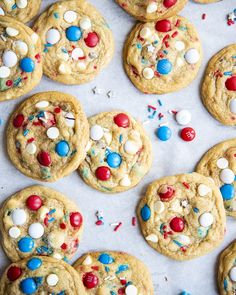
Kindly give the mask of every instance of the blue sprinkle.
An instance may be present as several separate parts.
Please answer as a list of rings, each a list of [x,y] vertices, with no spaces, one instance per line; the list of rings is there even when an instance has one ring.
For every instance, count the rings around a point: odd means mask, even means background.
[[[191,294],[185,291],[183,291],[178,295],[191,295]]]
[[[138,49],[142,49],[142,45],[139,43],[138,42],[137,47]]]
[[[63,51],[61,52],[68,53],[68,51],[64,48],[60,49]]]
[[[230,71],[226,72],[224,72],[224,75],[227,76],[232,76],[232,72]]]
[[[163,105],[160,99],[159,98],[158,102],[161,107]]]
[[[224,290],[227,291],[228,284],[227,279],[224,279],[223,283],[224,285]]]
[[[173,241],[177,246],[182,247],[183,245],[179,242],[177,240],[173,240]]]
[[[15,3],[12,7],[12,11],[13,10],[17,8],[17,5]]]
[[[60,291],[62,292],[57,293],[57,295],[65,295],[65,291]]]
[[[194,207],[193,210],[196,214],[197,213],[199,212],[199,209],[196,207]]]
[[[158,40],[156,40],[153,42],[155,45],[159,43]]]
[[[59,13],[56,12],[53,14],[56,19],[60,18]]]
[[[111,269],[107,266],[105,266],[105,271],[108,273],[110,270]]]
[[[46,47],[52,47],[53,45],[49,43],[43,45]]]
[[[26,136],[29,132],[28,128],[27,130],[26,128],[23,132],[23,135]]]
[[[101,262],[103,264],[111,264],[115,261],[114,260],[111,255],[110,255],[106,253],[103,253],[99,256],[98,261]]]
[[[56,212],[56,209],[51,209],[53,210],[50,210],[48,214],[51,215]]]
[[[127,271],[129,268],[130,267],[126,264],[122,264],[124,265],[119,265],[118,270],[117,269],[116,274],[118,274],[122,272]]]
[[[115,295],[117,294],[113,291],[110,291],[110,293],[111,295]]]
[[[32,115],[28,117],[29,121],[32,121],[34,119],[34,115]]]
[[[55,221],[55,218],[52,218],[48,220],[48,222],[52,222]]]
[[[123,139],[123,135],[121,134],[119,137],[119,143],[122,143]]]
[[[33,278],[36,284],[37,289],[41,284],[42,286],[43,281],[43,277],[35,277]]]

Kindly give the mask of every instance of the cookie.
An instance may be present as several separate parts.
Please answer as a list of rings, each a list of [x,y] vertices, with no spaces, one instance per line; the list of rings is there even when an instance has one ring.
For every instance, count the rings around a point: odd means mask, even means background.
[[[223,124],[226,125],[236,125],[236,100],[235,96],[236,92],[236,73],[235,69],[236,51],[236,44],[228,46],[223,49],[211,58],[210,62],[208,63],[202,85],[201,92],[202,100],[205,106],[212,116]]]
[[[235,179],[236,167],[236,139],[231,139],[222,142],[216,145],[209,150],[202,158],[198,164],[196,170],[199,173],[212,178],[215,183],[219,188],[221,192],[224,203],[226,214],[235,218],[236,218],[236,198],[235,189],[236,183]]]
[[[36,33],[35,33],[28,27],[22,23],[12,18],[5,16],[0,16],[0,55],[1,59],[0,66],[0,101],[14,99],[23,95],[31,91],[40,81],[42,76],[41,43]]]
[[[146,266],[138,259],[128,254],[121,252],[105,251],[107,252],[93,252],[85,254],[75,262],[74,266],[80,277],[80,282],[82,282],[86,290],[86,294],[91,295],[95,294],[98,295],[104,295],[109,294],[113,295],[117,294],[136,295],[154,295],[153,285],[152,283],[151,276]]]
[[[63,295],[67,294],[74,295],[85,295],[85,289],[76,271],[67,263],[49,257],[37,256],[33,256],[33,257],[22,260],[12,264],[7,268],[0,280],[0,295],[9,294],[15,295],[32,294],[46,294]]]
[[[141,124],[138,122],[127,113],[116,111],[112,111],[110,112],[104,112],[89,118],[90,130],[90,140],[87,149],[87,156],[80,166],[79,171],[82,177],[87,184],[92,187],[103,192],[109,193],[113,193],[125,191],[137,185],[149,170],[152,163],[152,149],[150,140]]]
[[[235,294],[236,286],[236,242],[234,242],[230,245],[221,253],[219,261],[218,272],[218,288],[219,286],[220,295],[233,295]]]
[[[23,102],[12,115],[8,123],[7,136],[7,149],[9,157],[18,170],[27,176],[38,180],[50,182],[54,181],[67,175],[74,171],[84,159],[86,154],[85,150],[88,140],[89,129],[87,119],[78,100],[71,95],[59,92],[42,92],[32,96]]]
[[[176,15],[177,14],[183,9],[187,2],[187,0],[159,0],[155,1],[145,0],[116,0],[121,7],[127,12],[131,15],[138,19],[138,20],[147,22],[148,21],[153,21],[158,20]]]
[[[199,70],[202,59],[202,49],[198,34],[193,25],[185,18],[179,16],[175,16],[171,18],[149,23],[138,23],[131,32],[126,42],[124,50],[124,66],[128,76],[135,86],[141,91],[145,93],[153,93],[160,94],[172,92],[179,90],[189,85],[195,78]]]
[[[41,0],[2,0],[4,1],[0,1],[0,15],[5,15],[10,16],[24,23],[25,23],[31,20],[38,12],[40,8],[41,2]]]
[[[142,232],[149,245],[159,252],[173,259],[180,260],[188,260],[206,254],[214,249],[223,241],[226,223],[225,212],[220,192],[216,186],[208,178],[196,173],[164,177],[150,184],[145,195],[140,202],[137,210],[137,214],[139,219]]]
[[[203,4],[207,4],[217,2],[223,1],[221,0],[194,0],[195,2]]]
[[[54,80],[66,84],[80,84],[88,82],[92,80],[97,76],[101,69],[105,67],[110,61],[113,55],[114,47],[113,35],[107,23],[96,9],[86,1],[82,0],[75,0],[71,1],[62,1],[52,5],[50,8],[41,15],[34,25],[33,28],[39,35],[44,45],[44,50],[43,54],[44,60],[43,70],[45,75]]]
[[[78,248],[83,227],[83,218],[77,206],[63,195],[55,190],[41,186],[32,186],[18,192],[6,200],[0,211],[0,229],[2,236],[2,244],[6,254],[13,261],[17,261],[28,257],[32,255],[37,255],[50,256],[67,261],[72,258]]]

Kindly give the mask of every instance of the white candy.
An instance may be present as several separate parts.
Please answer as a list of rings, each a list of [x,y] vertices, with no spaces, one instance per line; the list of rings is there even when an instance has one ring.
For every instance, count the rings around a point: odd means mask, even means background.
[[[5,66],[1,66],[0,69],[0,78],[5,78],[9,77],[10,73],[10,69],[9,68]]]
[[[153,234],[148,235],[145,239],[148,241],[152,241],[150,242],[157,243],[158,242],[158,238],[157,235]]]
[[[151,28],[145,27],[144,26],[140,32],[140,36],[145,39],[146,39],[151,36],[151,32],[152,33],[150,29]]]
[[[64,15],[64,20],[68,23],[72,23],[76,20],[77,16],[77,13],[74,11],[69,10],[65,12]]]
[[[13,28],[9,27],[7,27],[6,30],[7,35],[13,37],[18,35],[19,33],[19,31]]]
[[[159,214],[163,212],[165,208],[165,206],[162,201],[156,201],[154,205],[154,208],[155,212],[159,213]]]
[[[90,138],[97,141],[98,140],[99,140],[103,137],[104,133],[103,128],[99,125],[93,125],[90,129]]]
[[[18,60],[17,56],[14,51],[8,50],[10,51],[5,51],[3,54],[2,59],[5,66],[10,68],[15,66],[16,65]]]
[[[153,2],[151,3],[147,6],[146,12],[151,14],[152,13],[156,12],[158,7],[157,8],[157,4]]]
[[[145,68],[144,68],[142,73],[144,78],[148,80],[152,79],[154,77],[154,73],[153,69],[152,69],[148,67],[147,67]]]
[[[127,187],[131,185],[131,181],[128,175],[124,175],[124,176],[120,181],[120,185],[124,187]]]
[[[202,227],[208,227],[212,225],[214,220],[213,215],[211,213],[207,212],[205,213],[203,213],[199,218],[199,222]]]
[[[82,263],[84,265],[91,265],[93,261],[91,256],[89,254],[84,260]]]
[[[73,128],[75,124],[75,117],[73,113],[71,112],[69,112],[65,114],[65,120],[66,124],[68,127],[72,127]]]
[[[62,74],[71,74],[71,69],[69,65],[64,63],[61,63],[58,68],[58,71]]]
[[[3,15],[4,17],[5,13],[4,10],[0,7],[0,15]]]
[[[74,60],[78,60],[79,58],[84,56],[84,53],[82,49],[80,48],[77,48],[73,49],[73,50],[71,54],[71,55]]]
[[[186,63],[192,64],[196,64],[199,60],[200,56],[198,51],[194,48],[192,48],[188,50],[185,54],[185,60],[188,62]]]
[[[51,128],[47,129],[47,134],[48,138],[53,139],[59,138],[58,137],[60,133],[59,134],[59,129],[56,127],[49,127]]]
[[[184,42],[180,41],[176,41],[174,47],[175,45],[175,49],[178,51],[181,51],[185,49],[185,45]]]
[[[26,147],[26,152],[32,155],[36,153],[37,149],[36,145],[32,142],[32,143],[27,144]]]
[[[27,7],[28,3],[28,1],[26,0],[16,0],[16,4],[18,8],[22,9]]]
[[[236,266],[232,267],[229,273],[229,275],[230,279],[234,282],[236,282]]]
[[[190,123],[191,121],[191,113],[187,110],[180,110],[182,111],[178,111],[176,115],[176,120],[178,124],[182,125],[186,125]]]
[[[19,228],[15,226],[14,226],[10,228],[8,234],[9,232],[9,236],[12,238],[16,239],[20,236],[21,232]]]
[[[230,108],[230,110],[232,113],[236,113],[236,99],[232,99],[230,102],[229,106]]]
[[[29,234],[32,238],[37,239],[41,238],[44,234],[44,228],[42,224],[40,223],[34,223],[30,225],[28,231]]]
[[[178,57],[177,60],[177,64],[179,67],[183,66],[184,62],[182,58],[180,57]]]
[[[60,260],[64,257],[59,253],[56,252],[52,254],[52,257],[56,259]]]
[[[81,18],[80,23],[80,28],[84,30],[87,30],[91,28],[91,21],[89,17],[85,16]]]
[[[137,295],[138,293],[138,292],[137,288],[133,285],[128,285],[125,289],[125,294],[128,295]]]
[[[47,213],[50,211],[49,208],[45,207],[47,206],[43,206],[39,209],[38,213],[39,211],[40,219],[43,220],[45,219],[43,218],[45,218]]]
[[[48,285],[51,286],[56,286],[59,280],[58,276],[55,274],[51,274],[47,276],[46,280]]]
[[[45,108],[49,106],[49,102],[47,101],[41,101],[39,102],[34,106],[39,109]]]
[[[185,245],[189,245],[190,243],[191,242],[189,237],[185,235],[179,234],[181,235],[179,235],[174,239],[176,240],[182,244]]]
[[[124,146],[124,149],[126,153],[133,155],[137,153],[139,149],[139,148],[135,141],[131,140],[127,140]]]
[[[59,42],[57,41],[59,41],[61,37],[59,31],[56,29],[52,29],[48,30],[48,31],[46,35],[46,39],[47,43],[54,45],[55,44]]]
[[[223,183],[227,184],[230,184],[234,182],[235,177],[234,173],[231,169],[225,168],[227,169],[223,169],[220,173],[220,179]]]
[[[109,145],[111,143],[112,139],[112,134],[108,132],[105,132],[104,134],[104,138],[107,144]]]
[[[221,158],[217,160],[217,164],[216,162],[218,168],[223,169],[227,168],[228,166],[228,160],[225,158]]]
[[[198,194],[202,197],[206,196],[211,190],[209,187],[204,184],[200,184],[198,187]]]
[[[17,50],[21,53],[19,54],[26,55],[28,52],[28,46],[24,41],[18,40],[14,42],[14,43],[16,50]]]
[[[12,218],[13,224],[16,225],[22,225],[26,222],[27,216],[27,215],[24,209],[18,209],[18,208],[14,210],[11,216]]]
[[[34,44],[36,44],[38,40],[39,36],[34,32],[31,36],[31,39]]]
[[[58,230],[55,230],[51,232],[48,235],[48,240],[51,247],[52,245],[52,247],[57,249],[61,249],[61,245],[65,242],[65,234]]]

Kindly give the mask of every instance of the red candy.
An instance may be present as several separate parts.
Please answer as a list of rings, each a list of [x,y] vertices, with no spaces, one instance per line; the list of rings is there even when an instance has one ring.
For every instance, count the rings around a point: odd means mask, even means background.
[[[159,32],[167,32],[171,30],[171,24],[169,20],[160,20],[159,22],[158,20],[155,26],[155,29]]]
[[[77,228],[81,227],[83,220],[82,215],[78,212],[74,212],[70,214],[70,223],[72,227],[76,227]]]
[[[233,77],[228,78],[225,83],[226,88],[230,91],[236,91],[236,76],[231,76]]]
[[[36,211],[40,208],[41,208],[42,204],[42,200],[39,196],[35,195],[32,195],[28,197],[26,201],[26,203],[27,207],[31,210]]]
[[[24,120],[24,115],[20,114],[19,114],[14,118],[13,122],[13,126],[16,128],[20,128],[23,124]]]
[[[90,32],[84,40],[87,46],[90,47],[94,47],[98,44],[99,40],[99,38],[97,34],[98,33],[92,32]]]
[[[44,151],[41,151],[38,155],[37,160],[38,158],[39,163],[43,166],[48,167],[51,165],[51,158],[49,153]]]
[[[177,0],[164,0],[163,5],[167,8],[169,8],[176,4]]]
[[[20,268],[16,266],[12,266],[8,269],[7,274],[7,276],[10,281],[14,281],[18,279],[21,276],[22,272],[21,268]]]
[[[174,196],[175,191],[173,187],[172,186],[164,185],[163,185],[160,190],[159,193],[161,201],[166,202],[170,201]]]
[[[170,227],[173,231],[178,232],[182,232],[184,230],[185,224],[184,219],[179,217],[174,217],[170,222]]]
[[[114,118],[114,121],[117,126],[121,127],[126,128],[130,126],[130,122],[129,118],[126,114],[122,113],[117,114]]]
[[[83,278],[83,283],[86,288],[90,289],[95,288],[98,284],[99,281],[97,276],[96,276],[91,272],[89,272],[85,274]]]
[[[105,166],[102,166],[97,168],[95,173],[97,178],[98,179],[102,181],[104,181],[108,180],[111,176],[111,172],[109,168]]]
[[[195,130],[193,128],[189,127],[186,127],[182,129],[180,134],[181,138],[185,141],[191,141],[195,138],[196,134]]]

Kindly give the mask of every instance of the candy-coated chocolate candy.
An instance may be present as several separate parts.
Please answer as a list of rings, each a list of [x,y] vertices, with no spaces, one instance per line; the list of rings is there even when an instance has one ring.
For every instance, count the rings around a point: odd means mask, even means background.
[[[234,282],[236,282],[236,266],[233,266],[230,271],[229,274],[230,279]]]
[[[46,279],[48,285],[51,286],[56,286],[59,280],[59,277],[55,274],[49,274]]]
[[[80,26],[83,30],[87,30],[91,28],[91,21],[89,17],[87,16],[85,16],[81,18],[80,21]]]
[[[214,220],[214,219],[213,215],[209,212],[205,212],[207,213],[203,213],[199,218],[199,222],[202,227],[208,227],[212,225]]]
[[[28,197],[26,201],[26,206],[27,204],[28,209],[35,211],[36,211],[41,208],[43,202],[42,201],[41,197],[40,197],[36,195],[32,195]]]
[[[146,12],[149,14],[156,12],[158,7],[157,4],[158,3],[152,2],[150,3],[149,3],[147,7]]]
[[[143,220],[144,221],[148,221],[150,219],[151,215],[151,211],[148,205],[144,205],[142,209],[141,210],[141,216]]]
[[[98,43],[99,42],[99,38],[96,32],[90,32],[84,40],[87,46],[91,48],[95,47]]]
[[[10,237],[16,239],[20,236],[21,232],[21,230],[16,226],[14,226],[10,228],[8,232]]]
[[[216,163],[218,168],[223,169],[227,168],[229,163],[227,159],[225,158],[219,158]]]
[[[161,140],[164,141],[165,141],[169,140],[172,134],[171,129],[167,126],[162,126],[158,128],[156,132],[157,137]]]
[[[73,42],[80,40],[82,36],[82,32],[80,28],[77,26],[70,26],[70,27],[66,29],[66,36],[69,41],[75,41]]]
[[[99,125],[93,125],[90,129],[90,137],[92,140],[96,140],[97,141],[101,139],[103,137],[104,133],[103,128]]]
[[[236,114],[236,99],[235,98],[231,100],[229,106],[231,112],[235,114]]]
[[[36,282],[35,282],[33,278],[27,278],[23,280],[20,283],[20,287],[21,291],[25,294],[32,294],[36,292],[37,288]]]
[[[48,167],[51,165],[51,158],[49,153],[45,151],[41,151],[38,155],[37,160],[38,158],[39,163],[43,166]]]
[[[71,23],[75,21],[77,17],[78,16],[76,12],[71,10],[69,10],[65,12],[63,16],[65,21],[68,23]]]
[[[102,181],[104,181],[108,180],[111,176],[111,172],[109,168],[105,166],[101,166],[97,168],[95,173],[97,178],[98,179]]]
[[[99,281],[98,277],[91,272],[87,272],[87,274],[86,272],[83,278],[83,283],[86,288],[90,289],[94,288],[98,285]]]
[[[126,286],[125,290],[125,294],[128,295],[138,295],[138,291],[137,287],[131,284],[127,285],[129,286]]]
[[[27,253],[32,251],[34,247],[34,242],[32,238],[30,237],[25,237],[21,238],[18,242],[18,247],[21,252],[26,253]]]
[[[220,175],[220,179],[223,183],[228,184],[229,184],[233,183],[235,179],[235,175],[233,171],[231,169],[227,168],[222,170],[221,169]]]
[[[27,265],[28,269],[33,270],[39,269],[40,268],[42,264],[42,260],[39,258],[34,257],[32,258],[29,260],[28,259]]]
[[[98,261],[99,261],[103,264],[110,264],[114,262],[114,260],[110,255],[106,253],[103,253],[99,256]]]
[[[129,118],[126,114],[122,113],[117,114],[114,118],[114,123],[118,126],[124,128],[126,128],[130,126],[130,122]]]
[[[168,185],[162,185],[160,188],[159,193],[158,191],[161,201],[166,202],[170,201],[174,196],[175,191],[173,187]]]
[[[12,50],[8,50],[3,53],[2,60],[5,66],[10,68],[15,66],[17,62],[18,58],[17,60],[17,55]]]
[[[185,56],[185,60],[187,61],[187,63],[191,64],[195,64],[199,61],[200,57],[199,52],[194,48],[189,49],[187,52],[186,51],[184,58]]]
[[[70,214],[70,223],[72,227],[76,227],[77,228],[81,227],[83,220],[82,215],[78,212],[74,212]]]
[[[155,26],[155,29],[159,32],[167,32],[171,30],[171,24],[169,20],[160,20],[159,22],[158,20]]]
[[[14,281],[18,279],[21,275],[22,273],[22,269],[19,267],[15,266],[11,266],[8,270],[7,273],[7,277],[10,281]]]
[[[178,232],[182,232],[184,230],[185,224],[184,219],[180,217],[174,217],[170,222],[170,227],[173,231]]]
[[[27,57],[23,58],[20,62],[20,69],[21,67],[22,71],[26,72],[30,72],[29,73],[34,71],[35,67],[35,62],[30,58]]]
[[[122,160],[121,156],[117,153],[113,152],[114,153],[109,153],[107,157],[107,161],[108,165],[112,168],[118,168],[120,165],[122,161]]]
[[[27,216],[26,211],[24,209],[20,209],[18,208],[16,209],[12,212],[12,213],[11,217],[14,225],[22,225],[26,222]]]
[[[163,5],[167,8],[169,8],[175,5],[177,1],[178,0],[164,0],[163,3]]]
[[[58,43],[61,37],[60,38],[60,34],[58,30],[53,28],[49,30],[48,31],[46,35],[46,39],[47,43],[54,45],[54,44]]]
[[[23,124],[24,120],[24,116],[23,114],[19,114],[14,118],[13,122],[13,126],[16,128],[20,128]]]
[[[169,74],[172,70],[172,63],[167,59],[162,59],[158,61],[157,66],[157,70],[161,75],[165,75]]]
[[[233,185],[231,184],[224,184],[224,185],[220,187],[221,195],[222,193],[223,200],[225,200],[225,201],[233,199],[235,195],[235,190]]]
[[[236,76],[231,76],[233,77],[228,78],[225,83],[226,88],[230,91],[236,91]]]
[[[187,110],[181,110],[177,112],[176,116],[176,120],[178,124],[182,125],[186,125],[190,123],[191,119],[191,113]]]
[[[181,138],[185,141],[191,141],[195,138],[196,134],[195,130],[193,128],[189,127],[186,127],[182,129],[180,133]]]
[[[67,141],[63,140],[59,142],[56,145],[55,150],[57,154],[61,157],[66,157],[68,154],[70,150],[70,147]]]
[[[37,239],[41,238],[44,234],[44,228],[42,224],[37,222],[35,223],[33,223],[29,226],[28,233],[33,239]]]

